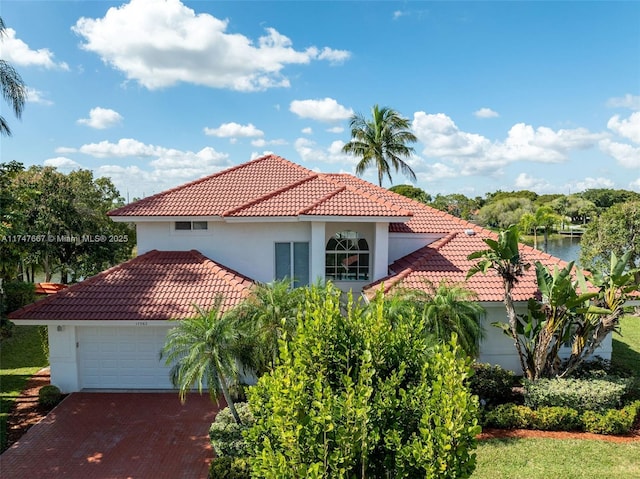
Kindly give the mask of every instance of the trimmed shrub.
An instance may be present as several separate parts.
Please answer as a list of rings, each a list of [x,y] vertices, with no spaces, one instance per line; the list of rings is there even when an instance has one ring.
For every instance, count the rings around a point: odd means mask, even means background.
[[[489,427],[493,427],[503,429],[513,429],[528,428],[530,424],[533,413],[532,409],[526,406],[517,405],[512,403],[498,405],[496,408],[487,412],[485,416],[485,422],[484,426]]]
[[[32,283],[28,283],[20,281],[11,281],[3,284],[5,295],[5,313],[7,314],[12,312],[35,301],[36,300],[35,289],[35,285]]]
[[[53,385],[46,385],[41,387],[39,391],[38,398],[39,404],[44,407],[50,408],[56,405],[60,402],[62,398],[62,394],[60,390],[57,386]]]
[[[529,422],[532,429],[547,431],[571,431],[580,430],[582,425],[579,413],[574,409],[566,407],[559,407],[542,407],[536,410],[532,410]]]
[[[497,365],[493,366],[489,364],[476,364],[474,367],[474,375],[469,379],[468,384],[472,393],[478,396],[482,405],[495,405],[507,403],[512,400],[512,388],[516,383],[516,379],[513,372],[504,369]]]
[[[554,406],[570,407],[579,411],[603,411],[607,409],[614,409],[620,407],[622,403],[621,399],[629,387],[629,380],[621,378],[595,379],[541,379],[535,382],[525,381],[524,385],[525,393],[525,405],[535,409],[545,406],[549,407]]]
[[[629,432],[634,423],[635,417],[629,409],[625,408],[620,410],[610,409],[603,413],[599,413],[594,411],[586,411],[581,418],[584,430],[592,433],[609,435],[620,434],[625,434]]]
[[[213,460],[209,469],[209,479],[251,479],[251,469],[247,460],[243,458],[233,457],[220,457]]]
[[[242,432],[247,429],[255,422],[247,403],[236,403],[235,406],[243,424],[237,424],[228,407],[221,410],[217,415],[209,430],[209,435],[212,446],[218,458],[229,456],[230,457],[246,457],[248,454],[247,446]]]

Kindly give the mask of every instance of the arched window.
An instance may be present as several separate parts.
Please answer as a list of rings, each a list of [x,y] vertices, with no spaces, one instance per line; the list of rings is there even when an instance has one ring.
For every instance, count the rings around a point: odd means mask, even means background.
[[[325,278],[330,280],[343,281],[365,281],[369,280],[369,261],[370,255],[368,243],[359,233],[352,231],[343,231],[334,235],[328,242],[326,246],[326,263]]]

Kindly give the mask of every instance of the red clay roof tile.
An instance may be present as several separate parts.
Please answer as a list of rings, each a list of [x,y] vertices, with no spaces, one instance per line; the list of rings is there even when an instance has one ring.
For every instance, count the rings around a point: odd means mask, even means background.
[[[50,320],[54,319],[77,320],[162,320],[191,317],[195,315],[194,304],[207,308],[213,306],[218,296],[223,296],[222,310],[226,310],[238,304],[249,292],[252,280],[207,258],[197,251],[160,251],[154,250],[101,273],[14,312],[10,314],[10,319]]]

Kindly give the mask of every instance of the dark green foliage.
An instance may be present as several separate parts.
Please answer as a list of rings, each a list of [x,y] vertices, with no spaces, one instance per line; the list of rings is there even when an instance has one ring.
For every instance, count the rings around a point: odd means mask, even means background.
[[[516,379],[513,372],[504,369],[497,365],[493,366],[488,364],[476,364],[474,367],[474,374],[469,378],[468,383],[471,392],[479,397],[481,404],[487,406],[491,406],[506,403],[512,401],[512,389],[516,383]]]
[[[435,198],[429,203],[432,207],[463,219],[469,220],[475,217],[477,211],[483,206],[481,198],[471,199],[462,194],[456,193],[445,195],[437,194]]]
[[[493,427],[503,429],[529,428],[530,423],[533,410],[527,406],[518,405],[511,403],[506,404],[502,404],[491,410],[487,411],[484,417],[484,426],[489,427]]]
[[[425,191],[420,188],[415,187],[411,185],[401,184],[403,185],[396,185],[389,188],[389,190],[393,192],[414,200],[423,203],[429,203],[431,200],[431,195],[427,194]]]
[[[6,314],[10,313],[35,301],[36,297],[34,284],[20,281],[12,281],[3,284],[2,286],[4,290],[5,304],[5,310]]]
[[[236,403],[235,406],[243,424],[237,423],[228,407],[219,411],[209,430],[209,435],[212,446],[218,458],[226,456],[237,457],[241,458],[250,455],[242,432],[246,430],[254,423],[254,420],[247,403]]]
[[[640,194],[627,190],[619,190],[600,188],[602,189],[589,189],[579,194],[583,198],[590,201],[596,205],[600,210],[612,207],[616,204],[632,201],[640,201]]]
[[[600,434],[625,434],[629,432],[640,415],[640,401],[637,401],[620,410],[610,409],[600,413],[592,411],[587,411],[582,414],[581,419],[582,424],[585,431]]]
[[[579,430],[582,425],[578,411],[572,408],[555,406],[551,407],[542,407],[532,411],[529,421],[529,428],[534,429],[548,431],[572,431]]]
[[[40,388],[38,395],[38,400],[40,405],[44,407],[49,408],[54,406],[58,404],[62,398],[62,395],[60,390],[57,386],[53,385],[47,385]]]
[[[248,462],[245,458],[229,457],[221,457],[213,460],[210,466],[208,479],[251,479],[251,468]]]
[[[469,361],[461,358],[454,338],[451,345],[433,346],[427,338],[424,321],[413,314],[393,323],[385,314],[384,299],[379,295],[366,310],[350,302],[345,308],[340,302],[340,291],[330,286],[320,294],[315,287],[307,291],[305,306],[299,312],[297,332],[289,343],[281,342],[280,360],[276,368],[259,379],[258,384],[249,390],[249,402],[256,422],[247,435],[252,452],[253,477],[278,478],[424,477],[443,478],[468,478],[475,467],[475,455],[471,454],[479,428],[477,424],[477,403],[463,384],[470,373]]]
[[[533,408],[537,408],[545,406],[561,406],[570,407],[580,411],[601,411],[608,409],[620,407],[623,397],[629,386],[629,380],[618,378],[594,379],[556,379],[541,379],[534,382],[526,381],[524,385],[525,404]]]

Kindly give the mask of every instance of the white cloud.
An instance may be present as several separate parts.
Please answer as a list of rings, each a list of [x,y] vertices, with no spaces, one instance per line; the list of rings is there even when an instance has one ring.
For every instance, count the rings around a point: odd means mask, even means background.
[[[102,19],[80,18],[72,30],[84,39],[81,48],[98,54],[104,62],[121,71],[129,78],[149,89],[168,87],[182,82],[240,91],[258,91],[276,87],[289,87],[290,81],[281,71],[289,64],[307,64],[315,60],[326,60],[333,64],[345,61],[351,54],[346,51],[312,46],[302,50],[296,50],[289,38],[272,28],[266,28],[265,34],[255,42],[242,34],[227,32],[229,21],[219,19],[207,13],[198,14],[177,0],[167,0],[162,2],[143,0],[132,0],[128,4],[110,8]]]
[[[407,14],[403,11],[397,10],[393,12],[392,16],[394,20],[396,20],[400,18],[405,15]]]
[[[635,191],[636,191],[640,192],[640,178],[637,179],[633,181],[629,184],[629,188]]]
[[[483,107],[473,113],[476,117],[485,119],[488,118],[492,118],[499,117],[499,114],[493,110],[489,108]]]
[[[122,122],[123,118],[119,113],[111,109],[108,109],[97,107],[90,110],[88,118],[79,119],[77,123],[89,126],[89,127],[97,129],[106,129],[117,125]]]
[[[206,135],[219,137],[222,138],[237,138],[242,137],[246,138],[255,137],[260,137],[264,136],[264,132],[256,128],[253,124],[241,125],[234,122],[221,124],[218,128],[210,128],[206,127],[204,131]]]
[[[26,100],[30,103],[41,104],[41,105],[50,106],[54,104],[53,101],[46,99],[43,92],[39,90],[32,88],[27,87],[27,96]]]
[[[343,133],[344,131],[344,127],[338,126],[330,128],[329,127],[326,131],[330,133],[334,133],[336,134]]]
[[[313,134],[313,131],[311,127],[306,127],[301,130],[302,133],[305,134],[309,135]]]
[[[304,161],[313,164],[321,163],[334,164],[339,164],[343,167],[346,167],[348,171],[353,172],[358,161],[353,155],[349,155],[342,152],[343,142],[338,140],[332,142],[328,148],[321,148],[313,141],[307,138],[297,138],[294,143],[295,150]]]
[[[353,114],[353,109],[348,109],[341,105],[334,99],[328,97],[320,100],[295,100],[290,103],[290,111],[302,118],[308,118],[319,121],[330,122],[341,121],[350,118]]]
[[[268,145],[283,145],[287,144],[287,141],[283,139],[279,139],[271,140],[268,141],[261,138],[259,138],[251,141],[251,145],[255,147],[261,148]]]
[[[536,178],[526,173],[520,173],[516,178],[514,182],[514,187],[517,189],[523,189],[533,191],[539,193],[548,192],[553,190],[552,185],[546,180],[542,178]]]
[[[622,97],[618,97],[610,98],[607,102],[607,106],[615,108],[615,107],[619,107],[626,108],[633,110],[640,110],[640,96],[627,94]]]
[[[622,166],[626,168],[640,168],[640,147],[635,147],[629,144],[621,143],[612,141],[609,139],[604,139],[599,142],[600,150],[612,157]]]
[[[81,165],[75,161],[65,157],[54,157],[56,158],[51,158],[44,161],[44,166],[59,168],[81,168]]]
[[[492,141],[482,135],[461,131],[450,117],[442,113],[430,114],[421,111],[414,113],[412,129],[424,147],[422,153],[427,157],[440,159],[456,167],[459,175],[493,175],[501,173],[503,167],[511,163],[522,161],[544,163],[556,163],[568,161],[568,152],[577,149],[587,149],[596,145],[598,140],[603,139],[606,135],[599,133],[592,133],[583,128],[554,130],[547,127],[534,128],[523,123],[518,123],[511,128],[503,141]]]
[[[615,115],[608,121],[607,126],[608,128],[617,134],[634,142],[640,144],[640,110],[639,112],[635,112],[627,119],[620,119],[620,115]]]
[[[602,177],[594,178],[588,177],[583,180],[567,185],[571,192],[577,192],[584,191],[588,189],[606,188],[610,188],[614,187],[614,182],[607,178]]]
[[[4,35],[0,40],[0,58],[14,65],[21,66],[37,66],[49,69],[56,69],[69,70],[68,64],[62,62],[55,62],[53,53],[49,49],[44,48],[33,50],[23,41],[17,38],[15,30],[11,28],[5,28]]]

